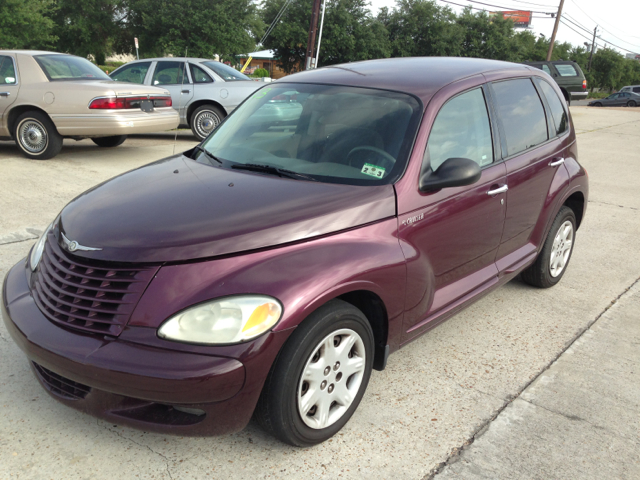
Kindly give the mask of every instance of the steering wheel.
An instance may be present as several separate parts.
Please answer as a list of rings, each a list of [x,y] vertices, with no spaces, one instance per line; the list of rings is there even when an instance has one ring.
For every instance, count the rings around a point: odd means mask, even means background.
[[[376,147],[364,145],[352,149],[347,156],[347,164],[352,167],[359,168],[363,167],[361,165],[357,167],[353,165],[354,161],[353,154],[362,151],[369,151],[380,156],[385,160],[391,164],[385,166],[391,168],[394,166],[396,159],[385,151]]]

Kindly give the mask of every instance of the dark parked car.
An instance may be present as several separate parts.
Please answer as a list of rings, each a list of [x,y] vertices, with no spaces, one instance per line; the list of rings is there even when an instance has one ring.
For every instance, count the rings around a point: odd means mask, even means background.
[[[558,283],[566,271],[588,200],[587,174],[577,161],[576,134],[560,90],[544,73],[518,64],[467,58],[399,58],[346,64],[292,75],[256,91],[199,146],[107,181],[71,201],[41,236],[27,257],[10,270],[3,285],[2,316],[13,338],[28,357],[38,380],[53,397],[68,405],[116,423],[182,435],[223,433],[241,430],[254,414],[263,427],[285,442],[302,446],[323,442],[341,429],[353,414],[365,392],[372,369],[383,370],[390,354],[519,274],[530,285],[548,288]],[[282,107],[285,115],[262,114]]]
[[[628,92],[620,92],[618,93],[614,93],[605,98],[601,99],[594,100],[589,102],[588,106],[602,107],[603,106],[622,106],[635,107],[640,105],[640,95],[634,93]]]
[[[570,104],[571,100],[584,100],[588,96],[586,79],[580,67],[575,61],[549,61],[525,62],[525,64],[542,70],[551,76],[559,86],[562,93],[567,103]]]

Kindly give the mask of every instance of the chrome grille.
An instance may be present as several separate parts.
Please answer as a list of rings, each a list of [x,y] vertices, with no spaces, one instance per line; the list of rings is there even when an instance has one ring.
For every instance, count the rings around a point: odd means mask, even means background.
[[[139,299],[155,273],[159,267],[117,266],[76,257],[65,253],[55,241],[54,236],[50,234],[35,277],[32,293],[38,307],[50,320],[74,329],[117,336],[121,333]]]

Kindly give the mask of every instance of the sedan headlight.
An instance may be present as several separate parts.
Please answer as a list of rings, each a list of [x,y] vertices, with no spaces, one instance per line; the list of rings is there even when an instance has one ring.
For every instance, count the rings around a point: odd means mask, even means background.
[[[158,330],[158,335],[162,338],[186,343],[207,344],[231,344],[244,342],[260,335],[274,326],[279,320],[282,314],[282,306],[277,300],[271,297],[259,295],[240,295],[211,301],[191,307],[175,315],[165,322]]]
[[[36,243],[32,248],[31,253],[29,259],[29,265],[32,271],[35,271],[41,259],[48,234],[56,223],[55,219],[45,230]]]

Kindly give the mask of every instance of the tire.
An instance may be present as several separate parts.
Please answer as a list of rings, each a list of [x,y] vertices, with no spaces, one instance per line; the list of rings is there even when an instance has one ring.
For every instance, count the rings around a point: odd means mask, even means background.
[[[126,140],[127,136],[125,135],[120,135],[116,136],[101,137],[91,138],[91,139],[96,145],[100,147],[109,148],[116,147],[122,144]]]
[[[557,284],[565,273],[569,263],[575,242],[576,220],[574,213],[569,207],[563,206],[558,213],[552,225],[543,247],[536,260],[532,265],[522,272],[522,280],[533,286],[541,288],[548,288]]]
[[[599,102],[597,102],[592,106],[597,107],[602,107],[603,105],[603,104]]]
[[[333,300],[317,310],[297,327],[277,357],[265,382],[255,413],[255,418],[264,429],[280,440],[293,446],[306,447],[321,443],[336,434],[352,416],[364,395],[372,370],[374,350],[374,340],[371,326],[362,312],[350,304],[341,300]],[[303,380],[303,372],[309,373]]]
[[[31,159],[42,160],[46,160],[54,157],[60,152],[63,142],[63,138],[57,131],[56,127],[47,115],[40,111],[26,111],[18,117],[15,124],[14,135],[14,139],[24,156]]]
[[[630,107],[636,107],[636,102],[633,100],[631,100],[627,102],[627,106]]]
[[[199,107],[193,112],[190,118],[190,125],[193,133],[199,140],[203,140],[208,137],[211,132],[215,130],[220,123],[226,116],[223,111],[214,105],[207,104]]]

